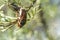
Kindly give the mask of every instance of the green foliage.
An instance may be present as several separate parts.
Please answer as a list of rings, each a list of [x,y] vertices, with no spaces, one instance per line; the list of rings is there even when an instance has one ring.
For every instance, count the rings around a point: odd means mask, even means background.
[[[56,5],[54,5],[52,6],[49,4],[49,0],[0,0],[0,36],[2,36],[0,40],[30,40],[31,38],[34,38],[35,40],[44,40],[44,36],[46,38],[46,40],[49,40],[49,38],[45,36],[46,33],[44,28],[42,27],[44,25],[41,23],[41,18],[40,15],[41,15],[40,11],[43,10],[43,14],[45,14],[43,16],[44,19],[43,20],[45,19],[47,22],[48,20],[55,18],[56,15],[56,11],[57,11]],[[25,9],[25,10],[29,10],[26,12],[27,13],[27,21],[26,24],[21,28],[18,27],[17,22],[16,22],[16,24],[11,24],[11,25],[9,25],[12,22],[16,21],[17,18],[15,13],[17,12],[13,11],[13,9],[10,7],[11,6],[10,3],[12,3],[15,2],[15,4],[17,4],[19,6]],[[44,30],[44,31],[39,30],[41,29],[40,27],[42,27],[42,30]],[[35,3],[32,2],[36,1]],[[36,30],[37,28],[39,31]],[[30,7],[32,5],[32,7]],[[3,6],[2,8],[1,6]],[[9,25],[8,27],[7,25]],[[40,7],[42,7],[40,8]],[[1,31],[3,31],[1,32]],[[5,7],[6,6],[6,7]],[[39,28],[40,28],[40,29]],[[44,33],[45,33],[45,34]],[[1,35],[2,34],[2,35]],[[33,39],[32,40],[33,40]]]

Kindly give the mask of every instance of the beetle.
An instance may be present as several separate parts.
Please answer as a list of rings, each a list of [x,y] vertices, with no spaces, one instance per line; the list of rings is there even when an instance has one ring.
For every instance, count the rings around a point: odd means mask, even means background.
[[[11,4],[13,9],[14,9],[15,12],[16,10],[16,15],[18,18],[17,17],[18,27],[22,28],[20,27],[23,27],[25,25],[27,16],[26,10],[22,8],[17,6],[17,5],[13,3]]]

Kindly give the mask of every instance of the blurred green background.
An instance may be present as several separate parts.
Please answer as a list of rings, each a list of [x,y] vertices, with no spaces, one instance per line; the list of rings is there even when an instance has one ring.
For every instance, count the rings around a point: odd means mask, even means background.
[[[60,40],[60,0],[0,0],[0,40]],[[8,4],[12,3],[13,3],[13,2],[17,5],[25,9],[25,10],[29,10],[25,13],[27,13],[27,19],[25,20],[27,20],[25,25],[21,28],[18,27],[16,22],[16,24],[12,24],[9,26],[5,26],[8,25],[10,24],[8,23],[15,21],[17,18],[15,13],[17,12],[13,11],[13,9],[9,6],[12,6]]]

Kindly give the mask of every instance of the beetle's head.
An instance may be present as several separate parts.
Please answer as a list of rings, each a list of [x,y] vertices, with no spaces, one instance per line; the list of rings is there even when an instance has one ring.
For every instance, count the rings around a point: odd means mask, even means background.
[[[13,9],[16,11],[17,11],[21,8],[19,7],[14,3],[11,4]]]

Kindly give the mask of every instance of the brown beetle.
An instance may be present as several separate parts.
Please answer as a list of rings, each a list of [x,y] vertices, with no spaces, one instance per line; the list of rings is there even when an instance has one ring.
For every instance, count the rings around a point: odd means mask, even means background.
[[[17,19],[18,23],[18,27],[22,28],[20,27],[24,26],[25,22],[26,24],[26,19],[27,13],[26,15],[26,10],[20,7],[19,7],[13,3],[11,4],[13,9],[16,11],[16,15],[18,18]]]

